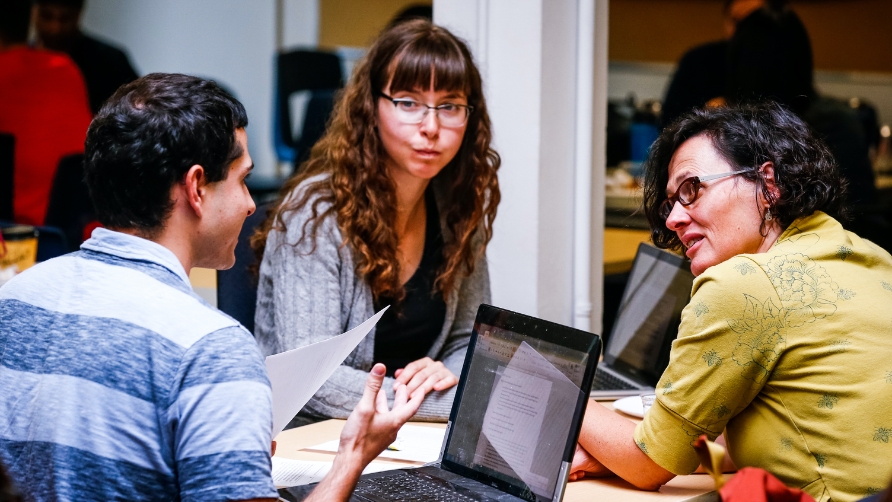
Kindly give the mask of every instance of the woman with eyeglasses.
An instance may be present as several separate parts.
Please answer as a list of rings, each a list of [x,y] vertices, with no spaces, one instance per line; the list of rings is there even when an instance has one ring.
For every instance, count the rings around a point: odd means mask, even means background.
[[[614,473],[642,489],[656,489],[675,476],[692,473],[700,464],[691,443],[702,434],[713,440],[723,432],[733,464],[763,468],[791,487],[800,488],[818,500],[857,500],[886,485],[892,466],[892,258],[887,252],[839,225],[846,187],[828,150],[796,115],[774,103],[696,110],[666,128],[651,149],[644,188],[644,205],[656,246],[684,252],[696,277],[667,366],[656,388],[656,401],[638,426],[594,402],[589,402],[571,478]]]
[[[390,398],[395,384],[406,384],[410,393],[419,387],[430,393],[415,418],[442,421],[448,418],[478,305],[490,301],[489,280],[484,251],[490,239],[500,197],[497,174],[501,159],[490,146],[492,134],[479,73],[465,44],[445,29],[420,19],[399,24],[383,32],[356,68],[351,81],[340,96],[327,131],[297,175],[283,186],[283,195],[252,242],[261,256],[255,333],[263,353],[269,355],[330,338],[359,324],[387,305],[391,306],[377,325],[303,409],[292,426],[327,418],[346,418],[362,396],[366,374],[375,362],[385,363],[389,377],[384,386]]]

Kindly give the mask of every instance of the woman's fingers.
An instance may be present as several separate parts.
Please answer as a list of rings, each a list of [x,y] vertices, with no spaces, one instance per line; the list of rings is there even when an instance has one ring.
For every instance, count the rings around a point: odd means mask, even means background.
[[[396,370],[395,373],[396,381],[400,383],[407,384],[412,380],[419,371],[422,371],[429,366],[435,363],[431,358],[426,357],[409,363],[405,368]]]
[[[433,386],[433,390],[440,391],[448,389],[454,386],[458,383],[458,378],[453,374],[449,371],[449,375],[441,379]]]

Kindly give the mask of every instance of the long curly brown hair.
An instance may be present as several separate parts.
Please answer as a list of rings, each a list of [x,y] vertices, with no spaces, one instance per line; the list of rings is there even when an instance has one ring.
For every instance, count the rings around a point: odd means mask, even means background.
[[[349,85],[341,92],[326,133],[312,149],[310,157],[283,187],[280,198],[271,209],[268,218],[251,239],[258,258],[262,256],[270,230],[286,232],[286,215],[312,202],[312,218],[304,223],[299,244],[310,234],[314,247],[317,229],[327,216],[333,213],[343,236],[343,245],[350,245],[356,261],[356,273],[367,281],[375,298],[386,297],[401,300],[406,292],[399,281],[398,238],[395,230],[396,212],[396,187],[385,166],[386,155],[377,132],[377,96],[389,85],[391,93],[434,87],[438,91],[463,92],[472,108],[462,143],[457,154],[432,181],[442,187],[441,211],[445,222],[443,257],[434,288],[445,296],[451,292],[459,274],[470,274],[492,236],[492,227],[500,197],[497,173],[501,161],[499,155],[490,147],[492,134],[479,72],[465,43],[443,28],[422,20],[402,23],[384,31],[356,67]],[[310,178],[323,173],[330,175],[303,184]],[[291,195],[300,186],[299,194]]]

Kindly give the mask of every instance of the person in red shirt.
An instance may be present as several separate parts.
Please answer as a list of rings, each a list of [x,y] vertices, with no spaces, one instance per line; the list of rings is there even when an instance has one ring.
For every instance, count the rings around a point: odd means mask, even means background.
[[[31,13],[31,2],[27,0],[4,0],[0,5],[0,132],[13,134],[15,142],[13,201],[15,222],[42,226],[46,214],[53,177],[60,159],[64,156],[83,152],[86,132],[92,117],[90,111],[84,80],[77,67],[67,55],[55,52],[32,49],[26,45]]]

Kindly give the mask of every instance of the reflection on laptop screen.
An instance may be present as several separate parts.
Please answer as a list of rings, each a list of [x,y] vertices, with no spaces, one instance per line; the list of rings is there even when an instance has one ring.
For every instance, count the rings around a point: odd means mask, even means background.
[[[573,411],[579,398],[588,359],[587,353],[478,322],[474,328],[478,335],[448,447],[444,453],[445,460],[501,480],[535,495],[538,500],[552,500],[573,419]]]
[[[636,257],[617,315],[616,321],[605,349],[605,360],[612,364],[617,363],[626,368],[644,373],[642,377],[656,382],[662,372],[661,360],[668,356],[668,345],[674,337],[680,313],[690,297],[692,276],[680,257],[643,245]]]

